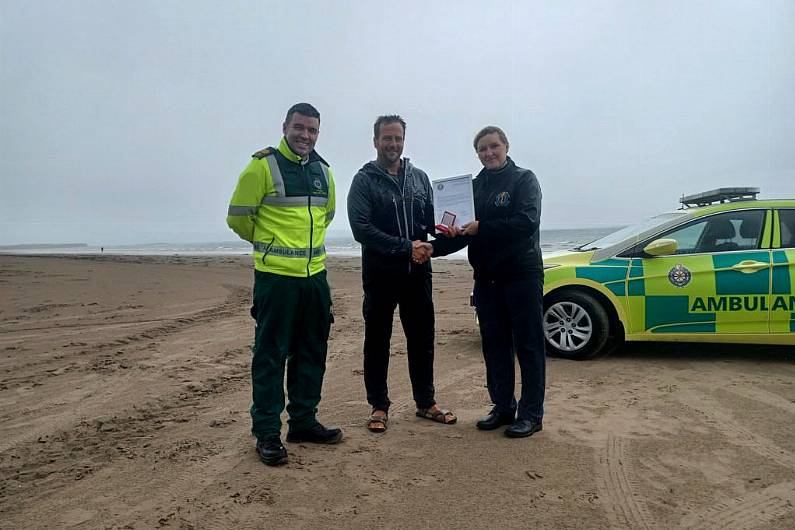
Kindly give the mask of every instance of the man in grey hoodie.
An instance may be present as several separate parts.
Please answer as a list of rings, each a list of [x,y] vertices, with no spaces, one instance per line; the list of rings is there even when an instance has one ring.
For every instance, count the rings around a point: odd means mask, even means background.
[[[363,311],[365,323],[364,358],[364,377],[368,403],[373,407],[367,426],[372,432],[384,432],[387,426],[390,401],[388,396],[387,379],[390,343],[394,310],[399,306],[400,320],[406,335],[409,370],[417,416],[446,424],[454,424],[457,419],[453,413],[439,408],[434,398],[433,371],[434,345],[434,313],[432,297],[432,274],[426,242],[429,234],[434,235],[434,216],[431,186],[426,173],[410,163],[408,158],[401,158],[407,124],[399,115],[379,116],[374,125],[374,143],[378,158],[364,165],[355,176],[348,197],[348,216],[354,237],[362,246]]]

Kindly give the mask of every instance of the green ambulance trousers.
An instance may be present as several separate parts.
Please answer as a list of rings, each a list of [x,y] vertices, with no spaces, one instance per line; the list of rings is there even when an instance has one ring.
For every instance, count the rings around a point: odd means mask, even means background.
[[[251,315],[256,321],[255,338],[251,371],[252,377],[253,403],[250,410],[252,419],[252,434],[259,439],[280,435],[281,426],[280,416],[285,407],[284,387],[285,363],[287,368],[287,381],[289,425],[291,430],[309,429],[317,423],[315,416],[320,399],[326,360],[328,338],[332,321],[330,289],[324,271],[309,277],[292,277],[267,273],[255,270],[254,294]]]

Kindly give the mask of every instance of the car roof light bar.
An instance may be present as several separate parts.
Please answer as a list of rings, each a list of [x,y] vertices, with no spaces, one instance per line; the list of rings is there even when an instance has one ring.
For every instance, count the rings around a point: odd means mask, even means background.
[[[756,187],[725,187],[681,197],[679,202],[685,207],[707,206],[716,203],[722,203],[732,201],[755,200],[760,192],[760,188]]]

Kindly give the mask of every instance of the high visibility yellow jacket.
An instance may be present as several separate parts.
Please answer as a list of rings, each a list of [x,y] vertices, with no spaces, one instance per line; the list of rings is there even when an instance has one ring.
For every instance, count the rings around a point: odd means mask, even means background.
[[[251,161],[241,174],[228,209],[227,224],[241,238],[252,243],[255,268],[260,271],[295,277],[310,276],[323,271],[326,254],[324,243],[326,230],[335,215],[335,191],[332,173],[328,165],[314,150],[305,162],[289,148],[283,137],[278,148],[266,148],[254,154]]]

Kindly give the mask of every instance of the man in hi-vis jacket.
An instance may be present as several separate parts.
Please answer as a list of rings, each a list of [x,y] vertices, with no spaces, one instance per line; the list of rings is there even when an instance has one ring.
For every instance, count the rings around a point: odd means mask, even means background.
[[[325,369],[328,335],[333,321],[330,292],[326,277],[324,238],[335,211],[334,181],[329,166],[314,150],[319,131],[320,114],[311,104],[299,103],[290,108],[283,124],[283,137],[278,147],[270,147],[257,152],[241,174],[229,206],[227,224],[243,239],[252,243],[255,270],[252,315],[256,322],[252,364],[252,433],[257,439],[256,449],[261,460],[268,465],[278,465],[287,462],[287,452],[280,439],[281,423],[280,416],[285,407],[284,382],[286,365],[289,425],[287,441],[332,444],[342,440],[342,429],[325,427],[317,421],[316,416]]]

